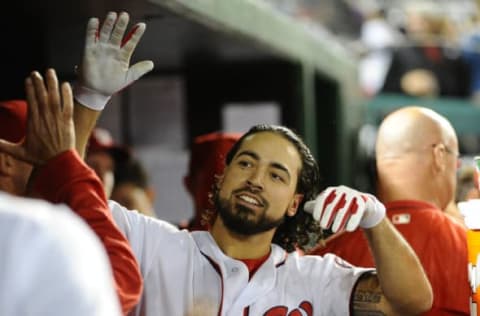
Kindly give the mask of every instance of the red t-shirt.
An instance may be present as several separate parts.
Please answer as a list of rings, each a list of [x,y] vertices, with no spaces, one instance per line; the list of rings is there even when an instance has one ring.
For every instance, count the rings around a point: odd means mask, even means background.
[[[253,259],[238,259],[241,261],[247,266],[249,272],[249,276],[250,280],[251,278],[260,267],[268,258],[270,254],[270,252],[264,256],[259,258]]]
[[[467,270],[468,260],[466,230],[459,224],[454,221],[433,205],[419,201],[396,201],[385,204],[388,217],[414,250],[419,258],[426,272],[431,283],[434,295],[433,309],[423,315],[470,315],[469,308],[469,300],[470,292]],[[333,236],[324,247],[318,246],[308,254],[321,255],[328,253],[333,253],[354,265],[366,267],[375,267],[374,262],[366,238],[360,229],[351,233],[346,232]]]

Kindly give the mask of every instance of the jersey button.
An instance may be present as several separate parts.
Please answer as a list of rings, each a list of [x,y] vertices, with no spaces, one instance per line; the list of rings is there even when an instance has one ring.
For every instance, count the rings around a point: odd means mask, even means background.
[[[234,273],[238,272],[239,268],[238,270],[238,267],[233,267],[231,270],[232,273]]]

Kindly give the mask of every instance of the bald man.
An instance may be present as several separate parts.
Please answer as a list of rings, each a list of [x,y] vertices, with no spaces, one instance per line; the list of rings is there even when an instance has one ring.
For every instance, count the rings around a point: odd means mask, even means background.
[[[380,126],[376,146],[376,153],[378,181],[378,195],[387,208],[387,215],[416,252],[422,263],[430,280],[435,295],[432,310],[424,315],[469,315],[469,297],[470,293],[466,268],[468,263],[466,233],[462,225],[453,220],[442,211],[453,198],[456,186],[456,171],[458,164],[458,143],[455,131],[447,119],[427,108],[411,106],[402,108],[388,115]],[[327,253],[333,253],[355,265],[369,267],[374,267],[374,262],[365,237],[359,230],[352,233],[343,233],[332,236],[327,242],[325,246],[319,245],[311,254],[323,255]]]

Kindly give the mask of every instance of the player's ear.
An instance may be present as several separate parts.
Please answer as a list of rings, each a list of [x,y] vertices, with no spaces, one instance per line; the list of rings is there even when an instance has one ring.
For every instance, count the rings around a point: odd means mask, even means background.
[[[217,188],[220,188],[223,183],[224,179],[224,173],[219,175],[214,175],[215,179],[215,184]]]
[[[156,193],[154,189],[155,188],[148,186],[145,190],[147,197],[152,204],[154,204],[155,199],[156,195]]]
[[[287,216],[293,217],[297,212],[298,210],[298,208],[303,199],[304,195],[302,194],[295,194],[293,198],[287,211]]]

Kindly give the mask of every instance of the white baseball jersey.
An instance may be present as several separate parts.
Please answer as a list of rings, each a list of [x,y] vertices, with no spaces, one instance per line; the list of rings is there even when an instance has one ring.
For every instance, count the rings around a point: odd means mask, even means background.
[[[168,223],[127,210],[111,200],[110,205],[116,223],[126,235],[139,262],[144,281],[144,290],[142,300],[133,312],[135,316],[172,315],[186,316],[197,315],[233,315],[238,316],[255,315],[273,316],[286,315],[317,315],[328,316],[349,314],[349,304],[354,286],[360,275],[369,270],[353,267],[334,255],[318,256],[300,256],[296,253],[287,254],[281,247],[272,244],[271,254],[249,281],[249,273],[245,264],[225,255],[208,232],[195,232],[181,231]]]
[[[65,206],[57,206],[38,200],[16,198],[0,192],[0,315],[5,316],[38,316],[66,316],[120,316],[121,312],[117,296],[114,289],[112,274],[105,251],[100,242],[81,219],[76,216]]]

